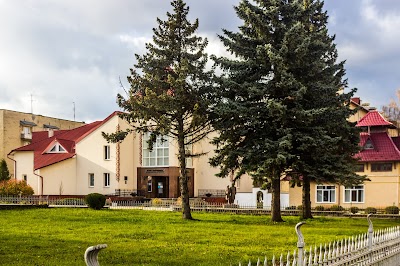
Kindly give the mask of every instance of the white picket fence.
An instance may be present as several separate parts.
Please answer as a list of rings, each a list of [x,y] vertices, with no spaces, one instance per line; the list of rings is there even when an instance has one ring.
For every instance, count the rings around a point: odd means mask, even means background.
[[[292,254],[289,252],[285,255],[281,254],[278,260],[275,256],[269,261],[266,257],[262,262],[259,258],[255,265],[259,266],[263,265],[282,266],[305,266],[328,265],[332,266],[351,265],[365,266],[369,265],[390,266],[396,266],[400,265],[400,226],[392,227],[374,232],[370,213],[367,218],[369,223],[368,233],[363,234],[327,244],[311,247],[307,250],[305,246],[304,238],[299,228],[306,223],[302,222],[298,223],[295,228],[298,238],[297,249]],[[246,265],[250,266],[254,264],[250,262]],[[239,266],[243,265],[239,262]]]

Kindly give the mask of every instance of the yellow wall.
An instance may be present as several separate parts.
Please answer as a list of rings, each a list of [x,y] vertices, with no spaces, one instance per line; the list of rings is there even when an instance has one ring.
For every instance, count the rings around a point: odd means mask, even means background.
[[[39,175],[43,177],[43,195],[75,195],[76,185],[77,187],[76,168],[76,158],[71,158],[55,164],[48,166],[36,171]],[[38,192],[34,194],[39,194]]]
[[[358,203],[354,202],[350,203],[345,203],[345,187],[336,185],[336,203],[316,203],[316,184],[312,182],[310,191],[311,197],[311,202],[313,207],[320,205],[328,207],[332,205],[340,205],[346,208],[354,206],[361,208],[371,207],[382,208],[393,205],[400,206],[400,200],[399,196],[400,192],[400,179],[399,170],[400,164],[397,163],[395,168],[390,172],[370,172],[370,165],[368,162],[368,168],[365,166],[365,171],[358,174],[366,175],[372,181],[366,181],[364,184],[364,203]],[[302,187],[296,187],[294,188],[290,188],[290,197],[289,201],[291,206],[298,206],[302,204]],[[330,184],[321,184],[324,185],[332,185]]]

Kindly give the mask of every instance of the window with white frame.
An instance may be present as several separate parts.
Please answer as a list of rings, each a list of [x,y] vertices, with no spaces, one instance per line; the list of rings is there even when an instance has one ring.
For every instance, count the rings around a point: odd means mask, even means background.
[[[109,187],[110,185],[110,173],[104,173],[104,187]]]
[[[363,203],[364,201],[364,186],[362,185],[358,185],[360,186],[345,187],[345,202],[348,203]]]
[[[27,182],[27,175],[25,174],[23,174],[23,181]]]
[[[95,184],[94,173],[89,173],[88,176],[89,181],[88,184],[89,182],[89,187],[94,187]]]
[[[47,152],[50,153],[66,153],[66,152],[65,148],[60,145],[59,143],[55,143],[53,147]]]
[[[329,185],[317,185],[316,189],[317,195],[317,203],[335,203],[336,199],[336,190],[335,186]]]
[[[104,148],[104,160],[110,160],[111,158],[110,147],[109,145],[105,145]]]
[[[166,136],[157,136],[156,141],[153,146],[153,150],[151,151],[150,151],[148,143],[148,141],[150,137],[150,133],[145,133],[143,137],[143,154],[142,152],[143,160],[143,166],[169,166],[169,144],[168,137]]]

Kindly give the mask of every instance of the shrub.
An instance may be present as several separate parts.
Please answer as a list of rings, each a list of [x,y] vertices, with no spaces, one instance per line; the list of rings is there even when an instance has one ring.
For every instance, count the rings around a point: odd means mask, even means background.
[[[358,213],[359,209],[360,208],[354,206],[350,208],[350,212],[353,214]]]
[[[330,207],[330,211],[343,211],[344,209],[342,206],[338,205],[333,205]]]
[[[85,198],[85,201],[88,206],[93,209],[98,210],[102,209],[105,204],[106,198],[104,195],[97,193],[90,193],[92,194],[88,194]]]
[[[10,180],[0,181],[0,195],[7,196],[24,196],[33,195],[34,193],[33,189],[26,182],[22,180],[20,181],[14,179]]]
[[[298,207],[297,205],[297,210],[302,210],[303,209],[303,205],[299,205]]]
[[[315,209],[317,211],[324,211],[325,209],[325,207],[320,205],[321,206],[316,206]]]
[[[8,169],[7,164],[5,160],[6,159],[1,159],[0,164],[0,181],[6,180],[10,180],[11,177]]]
[[[296,210],[296,206],[289,206],[284,209],[286,210]]]
[[[385,208],[385,214],[399,214],[399,208],[396,206],[389,206]]]
[[[152,205],[161,205],[162,203],[162,199],[157,198],[153,198],[151,201]]]
[[[365,209],[365,213],[367,214],[371,214],[369,213],[373,214],[376,214],[377,213],[377,209],[373,207],[368,207]]]

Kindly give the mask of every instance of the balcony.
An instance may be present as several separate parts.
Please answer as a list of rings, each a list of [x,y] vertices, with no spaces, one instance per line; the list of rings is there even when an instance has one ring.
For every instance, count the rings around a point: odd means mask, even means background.
[[[21,134],[21,139],[26,140],[32,140],[32,133],[28,133],[24,132],[22,133]]]

